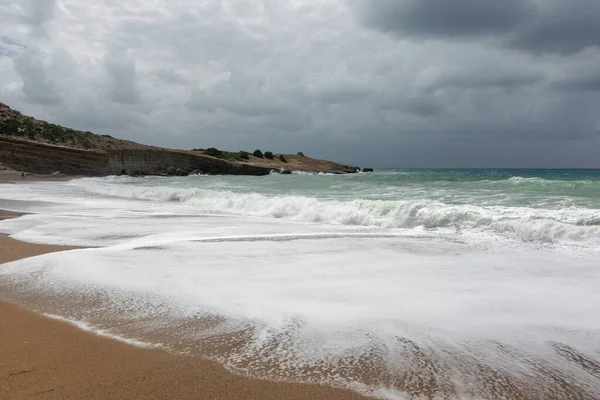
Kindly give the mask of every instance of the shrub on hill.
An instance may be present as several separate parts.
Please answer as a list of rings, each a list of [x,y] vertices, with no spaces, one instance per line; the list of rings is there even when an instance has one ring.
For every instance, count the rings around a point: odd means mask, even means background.
[[[268,159],[273,159],[273,153],[269,151],[268,151],[264,153],[264,157]]]
[[[297,155],[300,156],[304,157],[305,156],[303,152],[298,152]]]
[[[286,163],[287,163],[287,161],[284,156],[285,155],[280,155],[279,158],[280,161]]]
[[[245,151],[241,151],[236,155],[241,159],[248,160],[249,158],[249,153]]]
[[[253,152],[253,154],[254,156],[259,158],[263,158],[263,154],[261,150],[258,149]]]
[[[212,147],[207,149],[204,152],[204,154],[215,157],[223,157],[223,153],[222,151],[217,149],[217,148]]]

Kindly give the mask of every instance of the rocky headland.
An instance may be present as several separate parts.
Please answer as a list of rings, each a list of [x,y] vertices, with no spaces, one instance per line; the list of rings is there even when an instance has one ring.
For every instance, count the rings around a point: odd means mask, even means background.
[[[92,176],[119,175],[184,175],[201,173],[206,174],[265,175],[273,171],[284,173],[295,171],[333,173],[354,173],[358,171],[357,167],[324,160],[313,159],[302,154],[278,154],[267,157],[258,157],[250,153],[243,152],[235,153],[224,152],[214,153],[202,149],[192,150],[178,150],[145,145],[104,135],[99,135],[88,131],[84,132],[52,124],[25,115],[0,102],[0,163],[15,170],[39,174],[50,174],[58,172],[62,174]]]

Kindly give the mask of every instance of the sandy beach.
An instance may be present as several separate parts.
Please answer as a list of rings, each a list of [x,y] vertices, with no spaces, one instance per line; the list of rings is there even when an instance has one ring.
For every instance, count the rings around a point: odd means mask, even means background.
[[[46,399],[358,399],[363,397],[351,392],[313,385],[270,382],[238,376],[230,373],[216,363],[198,358],[171,354],[161,350],[140,348],[80,330],[70,324],[51,319],[0,299],[0,395],[0,399],[13,400],[35,398]],[[32,244],[21,242],[0,234],[0,264],[45,253],[68,250],[68,247]],[[15,217],[17,213],[0,211],[0,218]]]
[[[55,175],[49,174],[40,174],[24,173],[22,176],[22,172],[13,170],[5,167],[0,164],[0,183],[16,183],[21,182],[44,181],[66,181],[78,178],[79,176],[60,174]]]

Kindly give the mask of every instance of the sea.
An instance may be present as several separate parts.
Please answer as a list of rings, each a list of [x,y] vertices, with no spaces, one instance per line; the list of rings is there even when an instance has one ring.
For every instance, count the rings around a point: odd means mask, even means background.
[[[55,318],[69,321],[82,328],[134,344],[214,359],[235,373],[278,381],[310,382],[347,388],[384,399],[600,399],[600,170],[445,169],[441,170],[391,170],[345,175],[307,174],[252,176],[122,177],[86,178],[63,182],[23,182],[0,185],[0,208],[30,213],[17,219],[0,221],[0,231],[22,241],[83,247],[75,250],[29,258],[0,266],[0,290],[12,299]]]

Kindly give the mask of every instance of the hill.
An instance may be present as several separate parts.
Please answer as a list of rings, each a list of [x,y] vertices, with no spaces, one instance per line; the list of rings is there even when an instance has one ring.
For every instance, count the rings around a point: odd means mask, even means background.
[[[240,156],[243,152],[238,153],[226,152],[213,153],[206,150],[178,150],[146,145],[105,135],[100,135],[87,131],[80,131],[47,122],[25,115],[0,102],[0,162],[17,170],[36,173],[52,173],[56,171],[66,174],[89,175],[97,176],[117,174],[144,175],[185,175],[192,173],[262,175],[269,174],[273,170],[279,172],[297,171],[335,173],[353,173],[357,171],[355,167],[299,155],[275,155],[272,159],[257,157],[251,154]]]

